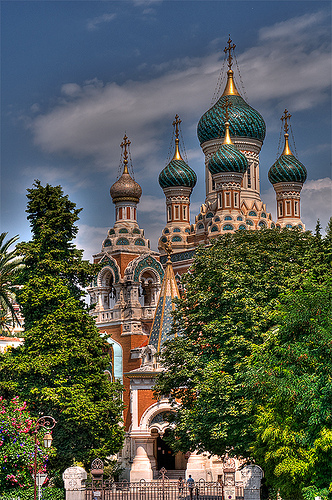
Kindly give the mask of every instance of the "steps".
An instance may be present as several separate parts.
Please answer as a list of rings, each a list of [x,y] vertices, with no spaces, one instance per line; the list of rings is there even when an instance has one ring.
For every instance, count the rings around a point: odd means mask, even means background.
[[[185,470],[167,470],[165,477],[172,481],[177,481],[181,476],[184,481],[185,477]],[[161,480],[161,475],[159,471],[154,471],[153,478],[155,480],[160,478]]]

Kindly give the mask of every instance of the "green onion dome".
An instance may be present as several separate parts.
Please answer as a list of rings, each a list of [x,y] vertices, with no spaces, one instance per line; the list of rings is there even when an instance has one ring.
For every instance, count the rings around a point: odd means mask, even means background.
[[[232,172],[245,173],[248,167],[247,157],[232,144],[223,144],[214,154],[210,159],[208,164],[208,168],[211,174],[216,174],[222,172]]]
[[[225,103],[227,98],[231,104],[228,111],[230,126],[230,136],[245,137],[256,139],[263,142],[266,131],[266,126],[263,117],[257,111],[247,104],[245,100],[240,96],[233,81],[233,70],[228,70],[228,81],[224,93],[219,99],[201,118],[198,123],[197,132],[198,138],[201,144],[213,139],[219,138],[225,134],[224,122],[226,121]]]
[[[159,183],[162,188],[177,186],[194,187],[196,183],[197,179],[196,173],[189,167],[183,159],[175,159],[173,158],[169,164],[162,170],[159,176]]]
[[[268,177],[270,182],[274,184],[281,182],[298,182],[303,184],[307,177],[307,172],[305,167],[291,152],[288,145],[288,134],[285,134],[285,146],[284,150],[282,154],[271,167],[268,173]]]

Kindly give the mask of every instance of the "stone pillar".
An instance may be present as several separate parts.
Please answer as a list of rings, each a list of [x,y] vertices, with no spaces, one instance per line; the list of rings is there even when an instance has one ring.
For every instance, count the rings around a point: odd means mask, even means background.
[[[206,473],[206,463],[207,459],[205,454],[198,454],[195,450],[190,456],[188,460],[186,472],[186,479],[191,475],[195,482],[199,481],[202,477],[203,479],[207,480]]]
[[[236,500],[236,487],[235,478],[236,464],[234,458],[226,457],[224,463],[223,467],[224,479],[224,498],[227,500]]]
[[[66,491],[66,500],[85,500],[85,486],[84,481],[87,477],[86,471],[81,467],[77,466],[73,466],[66,469],[62,475],[64,483],[64,487]]]
[[[263,476],[263,472],[260,466],[254,465],[247,465],[241,470],[241,474],[243,482],[244,490],[244,500],[260,500],[260,494],[261,480]]]
[[[148,456],[148,439],[144,440],[136,440],[136,446],[137,446],[135,455],[131,469],[130,474],[130,482],[138,482],[142,479],[145,479],[147,481],[152,481],[153,477],[153,474],[149,457]]]

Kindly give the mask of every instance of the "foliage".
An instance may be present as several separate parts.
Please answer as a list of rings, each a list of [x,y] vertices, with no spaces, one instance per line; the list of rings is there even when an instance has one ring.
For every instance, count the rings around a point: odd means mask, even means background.
[[[330,278],[320,285],[311,281],[304,283],[302,289],[288,292],[282,299],[279,316],[279,328],[267,334],[264,344],[257,349],[250,359],[247,377],[251,391],[260,403],[256,408],[255,427],[256,440],[252,448],[252,453],[259,462],[264,464],[265,473],[270,482],[279,489],[283,498],[302,498],[302,489],[310,487],[321,489],[332,487],[332,464],[331,460],[332,446],[332,315],[331,307],[332,299],[332,283]]]
[[[11,492],[5,493],[1,492],[0,500],[34,500],[34,487],[30,488],[21,490],[14,493],[9,493]],[[63,489],[46,487],[41,489],[41,500],[65,500],[65,492]]]
[[[34,438],[32,435],[35,423],[26,408],[26,403],[21,401],[16,397],[9,401],[4,400],[0,397],[0,492],[13,491],[31,485],[34,462]],[[44,472],[48,457],[43,452],[39,445],[37,448],[37,472]]]
[[[178,302],[174,320],[173,333],[177,332],[178,336],[167,342],[162,355],[162,361],[166,369],[159,377],[157,395],[169,394],[178,412],[172,417],[176,426],[171,439],[172,447],[183,452],[196,449],[222,455],[227,447],[234,446],[233,453],[247,457],[253,454],[257,428],[252,424],[258,414],[263,413],[256,405],[263,402],[254,395],[248,361],[261,345],[263,353],[268,332],[280,321],[280,304],[289,291],[300,289],[309,281],[319,284],[324,282],[330,271],[332,250],[328,238],[317,237],[308,232],[286,230],[239,231],[234,234],[222,236],[206,248],[202,248],[197,251],[193,267],[183,280],[187,292]]]
[[[125,469],[120,465],[122,464],[115,459],[107,458],[106,459],[104,463],[104,477],[108,479],[111,479],[118,482],[121,475]]]
[[[18,255],[18,250],[16,249],[9,251],[9,249],[18,239],[18,235],[6,241],[5,240],[8,233],[4,232],[0,234],[0,332],[9,331],[14,322],[19,322],[13,306],[13,298],[14,300],[16,290],[15,285],[15,280],[19,271],[23,268],[22,257]]]
[[[74,457],[87,464],[96,456],[105,457],[118,451],[123,442],[123,430],[120,425],[122,408],[121,392],[122,388],[119,383],[111,383],[104,373],[109,363],[104,353],[105,345],[82,299],[82,287],[89,283],[96,270],[94,266],[82,260],[82,251],[76,249],[71,241],[78,231],[74,224],[77,220],[79,211],[62,192],[61,187],[43,186],[37,181],[34,188],[28,190],[28,211],[33,237],[31,242],[21,244],[19,248],[25,258],[26,267],[22,270],[21,281],[23,286],[18,295],[25,321],[26,328],[24,345],[4,355],[0,363],[0,390],[4,397],[16,393],[27,399],[31,413],[52,415],[58,421],[53,433],[53,442],[58,455],[50,460],[50,467],[60,471],[71,464]]]

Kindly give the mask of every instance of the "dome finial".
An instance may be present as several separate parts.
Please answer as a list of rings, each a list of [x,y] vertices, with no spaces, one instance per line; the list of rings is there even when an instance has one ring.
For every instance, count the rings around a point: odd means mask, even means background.
[[[175,152],[173,158],[174,159],[178,160],[182,160],[179,149],[179,126],[181,122],[181,120],[178,115],[179,114],[176,114],[175,119],[172,124],[175,130]]]
[[[228,44],[228,48],[227,45],[224,49],[225,55],[228,51],[228,66],[230,71],[232,67],[232,62],[233,58],[230,52],[236,48],[236,44],[235,46],[234,42],[232,46],[232,41],[229,33],[229,38],[227,42]]]
[[[225,111],[225,134],[223,144],[233,144],[233,143],[230,136],[229,127],[230,126],[229,121],[229,109],[232,105],[232,102],[228,99],[230,98],[226,97],[225,101],[221,106]]]
[[[234,50],[236,46],[232,41],[229,34],[229,38],[227,42],[228,44],[228,48],[227,46],[223,49],[226,55],[228,51],[228,68],[229,68],[227,73],[228,77],[225,89],[222,95],[224,96],[227,95],[240,95],[237,89],[236,88],[233,77],[232,62],[233,61],[232,50],[235,51]]]
[[[125,134],[122,142],[120,145],[123,151],[123,157],[124,169],[123,173],[129,173],[128,170],[128,152],[127,148],[131,143],[128,138],[126,134],[125,132]]]
[[[288,121],[291,117],[292,116],[285,107],[285,110],[283,116],[280,118],[283,123],[284,130],[285,134],[284,133],[285,140],[285,144],[284,149],[282,153],[282,155],[292,155],[292,153],[289,147],[289,143],[288,140],[289,136],[288,131],[289,130]]]

